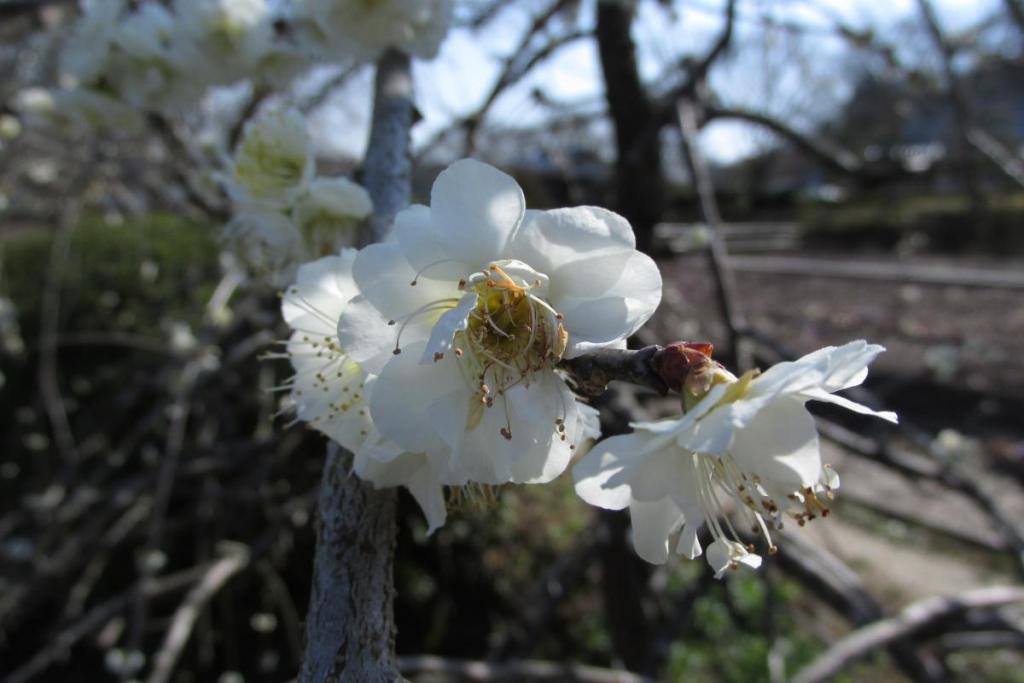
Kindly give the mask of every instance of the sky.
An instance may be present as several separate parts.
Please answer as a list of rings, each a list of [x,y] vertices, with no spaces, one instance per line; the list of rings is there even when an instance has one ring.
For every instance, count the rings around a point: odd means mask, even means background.
[[[799,126],[801,116],[825,102],[839,102],[850,93],[842,91],[847,82],[833,76],[843,66],[844,42],[826,35],[833,16],[854,27],[892,30],[897,23],[917,16],[916,0],[740,0],[733,60],[714,71],[711,82],[726,102],[758,108],[769,101]],[[460,27],[451,31],[437,59],[416,62],[417,104],[425,119],[413,130],[414,145],[422,143],[450,125],[452,120],[477,108],[499,72],[501,59],[512,51],[533,12],[547,4],[538,0],[523,0],[509,4],[485,30],[476,33]],[[535,87],[559,102],[577,104],[592,109],[601,107],[603,93],[600,67],[593,39],[583,39],[566,46],[500,98],[487,121],[504,126],[543,126],[550,113],[531,96]],[[641,73],[648,79],[656,80],[665,66],[685,53],[700,54],[720,31],[725,0],[676,0],[674,17],[651,0],[642,0],[633,33],[639,47]],[[338,105],[313,120],[332,151],[355,155],[362,153],[370,111],[369,96],[370,72],[366,71],[333,100]],[[723,164],[751,155],[770,142],[770,138],[741,123],[714,122],[703,131],[700,142],[707,156]],[[971,25],[993,12],[999,0],[933,0],[944,28],[952,32]],[[759,20],[765,16],[822,29],[797,45],[767,42]],[[580,28],[592,28],[595,0],[583,0],[576,22]],[[808,90],[814,92],[819,103],[807,102]]]

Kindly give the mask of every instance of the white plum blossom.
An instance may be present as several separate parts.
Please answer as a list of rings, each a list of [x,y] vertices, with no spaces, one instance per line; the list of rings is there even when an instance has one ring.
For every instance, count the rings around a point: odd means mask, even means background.
[[[578,442],[591,435],[592,410],[580,404],[556,368],[559,360],[591,349],[619,346],[649,318],[661,300],[661,277],[652,259],[635,250],[635,237],[626,219],[594,206],[527,212],[522,191],[512,178],[485,163],[462,159],[440,174],[433,185],[430,206],[415,205],[396,216],[392,240],[361,249],[352,270],[360,294],[343,311],[338,330],[341,345],[369,373],[377,376],[368,407],[379,431],[406,451],[427,453],[445,485],[548,482],[564,471]]]
[[[433,58],[437,53],[452,20],[454,0],[302,0],[301,9],[310,19],[320,34],[321,49],[330,57],[372,60],[389,47],[401,49],[416,57]]]
[[[343,177],[315,177],[315,163],[312,144],[303,116],[294,108],[266,110],[247,124],[231,165],[231,174],[223,180],[234,203],[234,214],[224,233],[226,243],[254,273],[279,285],[291,280],[298,263],[336,252],[355,243],[359,225],[372,211],[372,202],[367,192],[357,184]]]
[[[314,174],[315,165],[312,141],[307,129],[305,119],[299,111],[293,108],[265,110],[247,123],[234,157],[232,171],[228,184],[229,191],[235,201],[241,205],[281,208],[291,205],[307,190]]]
[[[121,17],[127,6],[125,0],[84,0],[82,4],[82,13],[76,22],[67,41],[62,48],[60,58],[61,72],[75,80],[76,84],[91,85],[99,81],[107,67],[110,54],[117,37],[117,30]]]
[[[142,110],[172,110],[193,104],[200,95],[204,85],[194,72],[187,74],[187,55],[178,36],[178,26],[172,13],[157,2],[144,2],[123,18],[117,26],[114,41],[103,77],[123,100]]]
[[[221,239],[226,248],[240,260],[250,273],[279,286],[288,282],[294,274],[296,265],[304,260],[304,251],[300,233],[289,217],[274,209],[247,208],[236,212],[224,228]]]
[[[273,16],[266,0],[177,0],[175,7],[180,33],[190,54],[189,61],[200,69],[192,76],[206,79],[211,82],[226,83],[245,76],[258,76],[253,71],[274,47]]]
[[[428,459],[421,453],[408,453],[377,434],[367,409],[367,393],[371,388],[362,369],[346,355],[337,340],[338,319],[346,304],[357,292],[351,273],[356,250],[345,249],[339,255],[324,257],[299,267],[295,284],[287,289],[282,300],[282,315],[293,331],[282,356],[290,360],[295,374],[281,387],[288,392],[287,406],[294,413],[296,422],[304,422],[355,454],[353,469],[356,475],[378,487],[406,486],[423,509],[431,532],[444,523],[446,514],[442,486]]]
[[[833,393],[863,383],[868,365],[884,348],[858,340],[839,347],[826,347],[792,362],[779,363],[760,374],[751,372],[737,378],[709,360],[702,377],[683,388],[685,413],[679,418],[633,424],[634,433],[606,438],[575,466],[576,491],[587,503],[608,509],[630,509],[635,550],[651,563],[664,563],[672,551],[692,559],[703,553],[696,533],[706,523],[713,539],[705,556],[718,577],[742,563],[756,568],[762,559],[741,542],[723,508],[723,500],[732,500],[773,551],[769,529],[778,529],[787,515],[800,523],[829,514],[825,502],[839,483],[837,474],[821,461],[816,424],[804,404],[810,400],[829,402],[856,412],[896,422],[895,413],[876,411]]]
[[[359,185],[343,177],[318,177],[312,181],[307,192],[297,200],[292,213],[293,219],[309,251],[315,255],[337,252],[343,246],[354,245],[358,224],[372,212],[373,205],[368,193]]]

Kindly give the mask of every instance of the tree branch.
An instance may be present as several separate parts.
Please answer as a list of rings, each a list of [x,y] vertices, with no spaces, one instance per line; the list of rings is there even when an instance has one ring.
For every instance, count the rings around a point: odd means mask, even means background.
[[[426,655],[399,657],[399,666],[404,674],[429,674],[452,678],[456,680],[486,683],[532,681],[549,681],[583,683],[654,683],[651,679],[623,671],[576,664],[529,660],[517,660],[501,663],[449,659]]]
[[[792,683],[820,683],[839,673],[850,664],[880,647],[918,635],[929,629],[940,626],[943,621],[957,617],[970,609],[990,609],[1024,601],[1024,587],[997,586],[971,590],[956,596],[930,598],[911,604],[894,617],[877,621],[852,633],[841,639],[830,649],[813,661],[792,679]]]
[[[529,51],[531,41],[542,32],[552,18],[572,3],[571,0],[557,0],[545,10],[536,15],[517,45],[503,60],[501,71],[487,94],[476,109],[455,121],[451,125],[435,134],[428,142],[421,147],[419,154],[421,156],[434,148],[453,130],[461,128],[466,131],[466,152],[471,155],[475,147],[475,137],[487,114],[502,93],[508,88],[521,80],[538,64],[562,47],[583,37],[590,35],[589,31],[576,30],[554,38],[533,50]]]
[[[212,565],[197,585],[190,591],[185,600],[177,609],[163,643],[155,658],[154,667],[146,683],[165,683],[170,679],[175,666],[191,635],[194,626],[203,608],[216,593],[226,584],[229,579],[247,566],[249,561],[249,549],[243,546],[231,549],[229,554]]]
[[[394,656],[393,569],[396,495],[395,488],[378,489],[350,474],[352,455],[332,443],[328,447],[318,506],[318,534],[312,590],[306,632],[306,645],[299,683],[338,683],[349,681],[389,683],[402,680]],[[377,63],[373,120],[363,179],[375,205],[368,241],[382,240],[396,213],[409,204],[410,186],[409,133],[413,118],[411,63],[407,55],[389,50]]]
[[[1024,33],[1024,3],[1020,0],[1003,0],[1008,13],[1021,32]]]
[[[730,358],[735,363],[739,360],[741,333],[746,326],[735,293],[735,287],[728,264],[728,257],[721,230],[722,221],[716,198],[710,170],[699,148],[697,138],[698,134],[697,107],[690,97],[682,97],[678,104],[678,120],[683,150],[683,156],[690,171],[692,182],[698,193],[702,217],[710,230],[710,244],[706,252],[714,279],[716,296],[722,318],[728,328]]]
[[[665,199],[659,131],[664,120],[659,109],[652,103],[641,79],[631,29],[634,12],[622,3],[600,2],[597,9],[596,35],[609,114],[614,126],[616,142],[615,179],[616,202],[615,207],[633,226],[639,251],[651,251],[654,225],[661,220]]]
[[[664,347],[652,345],[638,350],[614,349],[601,349],[561,361],[559,367],[569,373],[579,392],[589,396],[598,396],[606,390],[609,383],[614,380],[627,382],[645,387],[663,395],[668,393],[669,387],[661,377],[657,369],[657,359],[663,357]]]

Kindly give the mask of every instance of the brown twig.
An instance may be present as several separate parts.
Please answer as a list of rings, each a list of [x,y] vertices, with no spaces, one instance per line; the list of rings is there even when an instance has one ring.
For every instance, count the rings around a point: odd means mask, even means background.
[[[569,373],[578,390],[583,394],[590,396],[598,396],[606,390],[608,384],[614,380],[627,382],[645,387],[663,395],[668,393],[669,388],[656,370],[656,359],[663,350],[662,346],[653,345],[637,350],[613,349],[602,349],[561,361],[558,366]]]

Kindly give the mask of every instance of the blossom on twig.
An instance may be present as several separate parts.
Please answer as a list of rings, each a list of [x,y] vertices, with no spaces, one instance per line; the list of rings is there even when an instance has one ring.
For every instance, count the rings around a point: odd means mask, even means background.
[[[673,551],[692,559],[703,553],[696,533],[706,523],[713,539],[705,555],[718,576],[740,564],[758,567],[761,560],[742,540],[727,516],[723,501],[734,501],[755,532],[761,534],[773,551],[770,530],[781,528],[786,516],[801,524],[828,513],[827,501],[840,482],[835,472],[821,461],[816,424],[804,405],[809,399],[829,402],[854,411],[896,422],[892,412],[878,412],[833,393],[863,383],[868,365],[884,348],[858,340],[839,347],[826,347],[793,362],[779,363],[763,373],[749,372],[738,379],[708,357],[702,366],[689,365],[690,378],[677,387],[683,395],[684,413],[678,418],[633,424],[634,432],[602,440],[574,469],[577,493],[590,504],[609,509],[630,508],[635,550],[648,562],[663,563]]]
[[[397,215],[392,240],[361,249],[352,270],[360,294],[343,311],[338,330],[339,341],[351,357],[377,378],[368,407],[378,430],[406,450],[426,452],[447,485],[548,482],[568,466],[575,445],[595,432],[594,410],[579,403],[556,367],[559,360],[593,349],[618,346],[650,317],[661,299],[661,277],[652,259],[636,251],[633,230],[623,218],[605,209],[589,207],[527,212],[521,189],[511,177],[481,162],[462,160],[449,167],[434,182],[430,206],[414,206]]]

